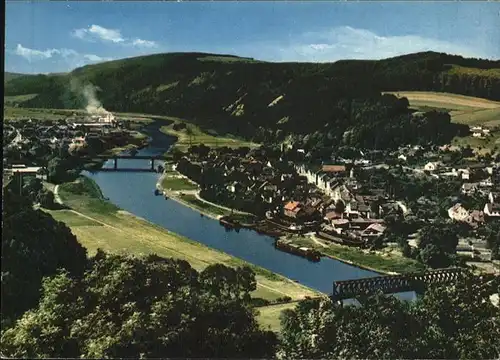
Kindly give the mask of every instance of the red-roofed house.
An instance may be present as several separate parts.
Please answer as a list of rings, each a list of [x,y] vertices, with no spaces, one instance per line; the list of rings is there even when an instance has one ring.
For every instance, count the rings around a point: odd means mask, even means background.
[[[300,210],[301,210],[300,205],[301,205],[300,202],[295,201],[291,201],[286,204],[285,205],[283,209],[284,209],[284,215],[289,217],[296,218]]]
[[[338,174],[346,172],[346,166],[344,165],[323,165],[322,167],[322,171],[327,173],[331,173]]]

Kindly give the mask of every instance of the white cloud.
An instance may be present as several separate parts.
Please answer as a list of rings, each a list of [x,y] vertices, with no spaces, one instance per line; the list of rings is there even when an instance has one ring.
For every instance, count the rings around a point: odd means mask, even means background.
[[[23,47],[21,44],[18,44],[14,52],[17,55],[21,56],[25,58],[29,61],[41,60],[50,58],[55,54],[59,53],[60,52],[56,49],[49,49],[42,51]]]
[[[343,59],[381,59],[415,52],[428,51],[442,52],[461,55],[467,57],[487,57],[483,52],[473,47],[461,45],[441,40],[414,35],[381,36],[368,30],[343,26],[319,32],[311,32],[303,34],[288,44],[284,44],[269,42],[265,44],[256,44],[244,47],[244,53],[259,58],[258,54],[253,54],[258,46],[260,53],[266,53],[268,60],[281,61],[298,61],[331,62]]]
[[[92,41],[99,41],[118,44],[140,48],[157,48],[158,44],[154,41],[137,38],[127,38],[123,37],[120,30],[116,29],[110,29],[94,24],[87,29],[83,28],[73,30],[71,34],[75,37],[83,40]]]
[[[83,57],[88,60],[93,62],[97,62],[108,61],[113,60],[113,58],[107,57],[101,57],[94,54],[84,54]]]
[[[93,54],[82,54],[72,49],[60,48],[62,49],[57,49],[37,50],[24,47],[19,43],[13,53],[26,59],[30,62],[47,60],[50,59],[54,61],[59,61],[72,68],[87,65],[85,64],[114,60],[110,57],[103,57]]]
[[[97,25],[92,25],[87,29],[82,28],[73,30],[72,35],[78,38],[86,40],[96,40],[96,39],[107,42],[117,43],[121,43],[125,41],[121,34],[120,30],[114,29],[110,29]]]
[[[154,48],[158,47],[158,44],[154,41],[145,40],[141,39],[137,38],[139,39],[134,39],[131,44],[136,47],[150,48]]]

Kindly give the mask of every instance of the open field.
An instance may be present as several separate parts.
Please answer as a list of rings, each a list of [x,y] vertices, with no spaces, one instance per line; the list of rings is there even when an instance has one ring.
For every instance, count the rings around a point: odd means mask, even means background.
[[[500,125],[500,107],[496,108],[490,109],[483,109],[468,111],[459,111],[451,113],[452,121],[473,126],[474,125],[479,125],[489,127],[494,127]]]
[[[216,134],[210,134],[197,126],[177,118],[168,118],[173,121],[173,123],[162,127],[161,131],[169,135],[177,137],[177,141],[173,147],[185,152],[190,146],[203,144],[212,147],[219,147],[226,146],[232,148],[234,148],[246,146],[251,148],[259,146],[257,144],[244,141],[236,138],[219,136]],[[186,124],[186,128],[178,131],[173,128],[175,124],[179,124],[182,123]]]
[[[39,94],[25,94],[27,95],[8,96],[4,96],[4,106],[14,106],[25,101],[32,99],[38,95]]]
[[[65,203],[74,210],[49,211],[56,219],[67,223],[79,240],[88,250],[92,254],[99,248],[110,252],[139,255],[155,253],[161,256],[179,258],[188,261],[194,269],[201,270],[211,264],[220,263],[230,266],[250,265],[256,273],[258,286],[253,295],[271,301],[281,297],[288,296],[297,301],[307,296],[318,296],[318,292],[296,283],[281,276],[250,264],[221,252],[152,224],[145,220],[118,209],[113,205],[97,198],[93,198],[87,194],[74,194],[67,185],[61,185],[59,194]]]
[[[8,106],[4,106],[4,119],[25,118],[34,118],[44,120],[50,120],[57,121],[65,118],[69,116],[74,112],[80,112],[84,115],[84,110],[45,109],[23,108],[17,107],[13,107],[6,105]]]
[[[500,125],[500,102],[475,97],[446,93],[407,91],[400,91],[398,92],[387,92],[400,97],[404,97],[408,98],[411,107],[421,110],[427,110],[436,109],[449,112],[453,122],[471,125],[479,125],[491,127]]]
[[[259,323],[263,329],[271,330],[276,332],[280,332],[281,327],[280,318],[281,312],[288,309],[294,309],[297,304],[295,301],[291,303],[282,304],[263,306],[256,309],[258,312],[257,318]]]
[[[80,116],[86,115],[86,111],[82,109],[56,109],[34,108],[23,108],[10,106],[6,101],[4,108],[4,118],[11,119],[19,118],[23,119],[31,118],[43,120],[51,120],[56,121],[65,119],[75,113]],[[129,120],[133,122],[138,121],[145,124],[152,122],[154,118],[167,119],[164,117],[156,117],[145,114],[123,113],[112,112],[116,115],[126,120]],[[4,97],[12,101],[18,101],[23,96],[34,96],[32,95],[20,95],[22,96]]]
[[[492,128],[500,126],[500,102],[479,98],[447,93],[407,91],[400,91],[398,92],[389,92],[400,97],[407,97],[411,107],[424,111],[435,109],[449,112],[453,122],[473,126],[480,126]],[[479,139],[472,136],[460,137],[453,138],[452,145],[457,146],[470,146],[475,149],[477,153],[483,153],[494,150],[495,147],[500,148],[500,131],[493,131],[492,136],[486,139]]]
[[[395,92],[386,92],[392,94],[393,94],[399,97],[406,97],[409,101],[411,106],[424,106],[454,110],[488,109],[499,108],[500,106],[500,102],[498,102],[486,99],[461,95],[448,93],[447,93],[412,91],[399,91]]]

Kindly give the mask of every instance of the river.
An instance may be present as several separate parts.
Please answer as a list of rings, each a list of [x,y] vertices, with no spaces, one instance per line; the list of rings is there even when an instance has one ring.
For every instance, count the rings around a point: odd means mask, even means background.
[[[364,278],[377,276],[377,273],[358,268],[330,258],[324,257],[317,263],[311,262],[304,258],[283,252],[274,248],[274,240],[270,237],[261,235],[252,230],[243,229],[238,232],[232,231],[228,232],[218,221],[207,217],[203,217],[196,211],[173,200],[166,200],[161,196],[154,196],[154,190],[159,174],[150,172],[100,172],[92,173],[84,172],[84,175],[91,177],[100,187],[105,197],[122,209],[141,217],[155,224],[216,249],[294,280],[311,288],[328,294],[332,292],[332,281]],[[154,155],[163,154],[176,139],[159,132],[160,123],[156,122],[146,127],[145,131],[151,136],[150,146],[139,151],[138,155]],[[150,168],[149,160],[118,160],[120,168]],[[400,293],[399,297],[405,299],[411,299],[415,297],[414,293]],[[111,167],[113,161],[109,161],[103,166]]]

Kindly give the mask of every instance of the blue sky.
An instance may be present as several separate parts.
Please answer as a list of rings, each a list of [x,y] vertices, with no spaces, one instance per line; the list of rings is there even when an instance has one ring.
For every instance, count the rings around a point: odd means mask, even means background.
[[[292,2],[139,2],[125,1],[107,2],[61,1],[57,2],[6,0],[6,42],[5,71],[32,73],[65,72],[86,64],[153,53],[192,51],[232,54],[270,61],[312,61],[325,62],[343,59],[378,59],[414,52],[431,50],[475,57],[500,59],[500,2],[492,2]]]

